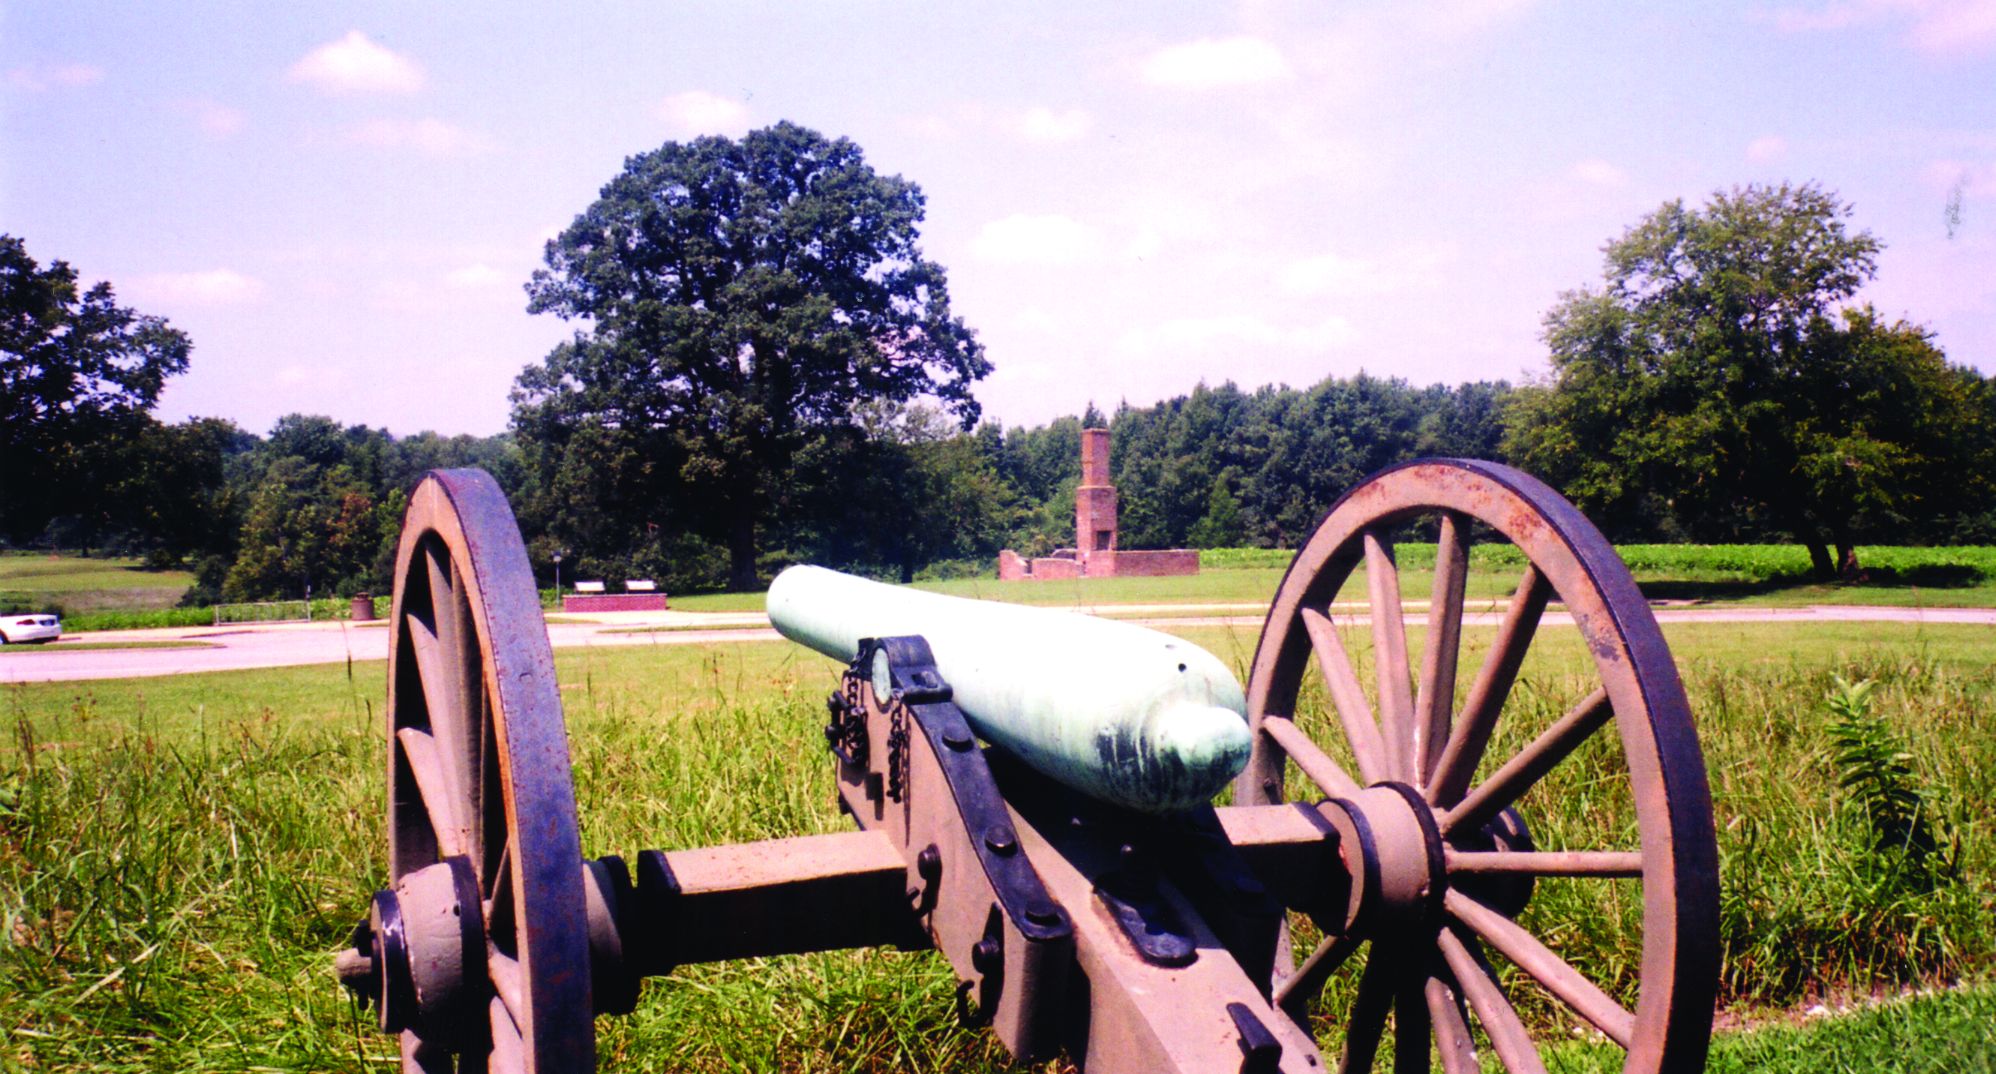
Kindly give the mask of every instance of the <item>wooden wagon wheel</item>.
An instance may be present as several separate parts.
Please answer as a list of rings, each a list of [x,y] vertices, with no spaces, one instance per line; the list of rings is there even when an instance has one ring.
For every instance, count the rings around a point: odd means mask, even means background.
[[[1488,956],[1494,951],[1561,1005],[1627,1049],[1626,1072],[1699,1069],[1708,1044],[1718,964],[1716,852],[1705,769],[1681,683],[1653,616],[1611,545],[1569,503],[1536,479],[1501,465],[1463,460],[1421,460],[1381,472],[1343,497],[1297,556],[1278,591],[1257,651],[1248,693],[1256,744],[1235,796],[1246,805],[1281,802],[1286,760],[1329,798],[1322,813],[1338,829],[1352,887],[1314,915],[1326,937],[1275,989],[1276,1000],[1298,1021],[1340,966],[1371,944],[1342,1020],[1346,1034],[1344,1069],[1369,1070],[1393,1012],[1395,1070],[1427,1071],[1434,1050],[1447,1074],[1480,1070],[1470,1014],[1504,1067],[1514,1072],[1543,1070],[1537,1049]],[[1538,883],[1551,876],[1641,887],[1641,963],[1633,1012],[1515,920]],[[1626,802],[1638,844],[1537,850],[1515,803],[1612,721],[1627,770]],[[1485,757],[1549,600],[1562,603],[1590,653],[1598,687],[1549,725],[1520,728],[1530,741],[1508,758]],[[1471,522],[1481,523],[1519,548],[1528,562],[1458,711],[1455,705]],[[1410,669],[1392,532],[1423,519],[1438,526],[1440,546],[1419,669]],[[1370,699],[1333,621],[1332,599],[1358,566],[1366,566],[1375,688]],[[1294,723],[1297,695],[1314,655],[1344,743],[1327,752]]]
[[[397,556],[390,663],[388,792],[391,889],[377,894],[363,944],[384,1031],[400,1031],[405,1071],[582,1071],[594,1068],[594,1046],[583,870],[567,742],[549,644],[524,546],[505,497],[481,470],[430,473],[412,494]]]

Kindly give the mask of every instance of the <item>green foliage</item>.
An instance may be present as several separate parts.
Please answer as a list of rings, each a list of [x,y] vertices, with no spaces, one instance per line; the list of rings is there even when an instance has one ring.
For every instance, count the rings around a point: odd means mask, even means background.
[[[1819,187],[1782,185],[1720,192],[1701,210],[1670,201],[1608,246],[1603,286],[1568,293],[1544,318],[1553,369],[1551,382],[1519,393],[1507,415],[1505,450],[1516,462],[1556,484],[1617,538],[1651,535],[1715,542],[1785,535],[1808,547],[1820,576],[1855,568],[1851,547],[1867,536],[1939,531],[1965,515],[1961,505],[1988,502],[1988,390],[1977,373],[1949,365],[1922,327],[1887,322],[1868,306],[1849,303],[1875,272],[1878,239],[1846,228],[1850,208]]]
[[[1291,548],[1304,539],[1339,495],[1375,470],[1412,458],[1437,455],[1496,458],[1501,427],[1498,419],[1510,389],[1500,382],[1414,388],[1402,381],[1361,375],[1351,378],[1329,377],[1305,390],[1271,386],[1246,393],[1231,383],[1205,386],[1146,408],[1121,407],[1107,423],[1112,432],[1111,472],[1118,490],[1122,548],[1246,545]],[[1064,416],[1040,428],[981,433],[1002,477],[1017,490],[1024,508],[1007,543],[1022,554],[1035,555],[1073,544],[1073,494],[1079,471],[1079,419]]]
[[[513,424],[525,445],[537,503],[556,539],[620,553],[644,543],[652,525],[697,534],[728,548],[730,584],[743,589],[755,585],[759,527],[776,517],[802,452],[855,426],[857,404],[930,397],[968,428],[979,412],[968,386],[990,370],[972,333],[950,310],[946,276],[917,246],[925,199],[914,183],[873,172],[857,146],[785,122],[734,140],[710,136],[632,156],[587,209],[547,247],[546,263],[528,286],[530,311],[586,321],[589,327],[520,375]],[[594,517],[569,518],[561,491],[587,479],[604,488]]]
[[[0,535],[17,544],[38,537],[54,521],[86,547],[125,522],[117,513],[131,503],[112,495],[121,475],[120,453],[156,425],[150,415],[168,378],[186,370],[191,345],[186,335],[159,318],[117,304],[112,285],[103,281],[83,290],[72,267],[58,259],[44,269],[28,254],[21,238],[0,234],[0,455],[8,472],[0,483]]]
[[[1891,880],[1919,888],[1930,888],[1955,874],[1959,840],[1948,840],[1946,851],[1932,818],[1928,797],[1913,767],[1913,756],[1888,724],[1871,712],[1872,694],[1878,683],[1869,679],[1853,682],[1837,675],[1826,702],[1833,717],[1827,728],[1839,786],[1851,794],[1851,804],[1862,812],[1876,838],[1872,849],[1887,862]]]

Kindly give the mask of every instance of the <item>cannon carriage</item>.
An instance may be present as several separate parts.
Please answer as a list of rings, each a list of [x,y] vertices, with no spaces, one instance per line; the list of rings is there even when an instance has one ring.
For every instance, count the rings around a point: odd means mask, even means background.
[[[1421,460],[1377,474],[1343,496],[1295,558],[1273,600],[1244,691],[1216,659],[1183,641],[1118,622],[913,593],[804,567],[779,578],[768,603],[779,630],[849,665],[827,705],[826,744],[852,832],[583,860],[554,665],[525,551],[502,494],[478,471],[435,472],[413,494],[398,555],[389,674],[388,821],[391,887],[377,894],[338,970],[401,1043],[405,1070],[592,1070],[595,1017],[632,1011],[643,979],[694,962],[869,946],[934,947],[959,982],[948,1003],[1024,1061],[1064,1054],[1087,1072],[1369,1070],[1389,1057],[1396,1071],[1542,1070],[1519,990],[1626,1048],[1628,1072],[1679,1071],[1703,1066],[1718,966],[1716,856],[1704,766],[1681,685],[1655,621],[1613,549],[1575,509],[1531,476],[1483,461]],[[1639,955],[1632,1006],[1518,918],[1546,883],[1620,884]],[[1611,756],[1619,785],[1600,795],[1599,844],[1539,847],[1525,796],[1582,752]],[[1512,696],[1541,624],[1577,630],[1594,686],[1562,715],[1521,729]],[[1471,537],[1513,544],[1525,563],[1480,660],[1463,660]],[[1423,644],[1411,650],[1392,538],[1416,525],[1439,536]],[[1320,1052],[1310,1013],[1319,1002],[1344,1033],[1336,1054]],[[1366,593],[1355,609],[1334,599],[1362,566]],[[1349,646],[1336,622],[1367,622],[1370,650]],[[1298,710],[1320,681],[1328,714]]]

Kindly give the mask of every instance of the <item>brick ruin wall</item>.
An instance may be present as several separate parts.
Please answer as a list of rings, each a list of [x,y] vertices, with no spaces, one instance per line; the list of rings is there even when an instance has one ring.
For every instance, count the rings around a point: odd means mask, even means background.
[[[657,611],[668,610],[667,593],[625,593],[599,594],[564,594],[562,601],[563,612],[578,613],[638,611]]]
[[[1109,478],[1110,444],[1108,429],[1084,429],[1081,433],[1081,481],[1076,492],[1076,548],[1058,550],[1053,556],[1027,559],[1008,549],[998,553],[998,573],[1000,581],[1057,580],[1092,577],[1189,575],[1199,573],[1199,552],[1191,549],[1131,551],[1119,549],[1118,524],[1118,495]]]

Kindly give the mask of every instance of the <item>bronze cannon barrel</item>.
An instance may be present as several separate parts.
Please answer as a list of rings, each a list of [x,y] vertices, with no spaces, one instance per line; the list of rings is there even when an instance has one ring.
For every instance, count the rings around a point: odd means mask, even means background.
[[[926,638],[956,702],[976,733],[1053,779],[1104,801],[1147,812],[1167,812],[1206,803],[1243,768],[1251,745],[1242,689],[1223,661],[1187,641],[1143,627],[1062,611],[945,596],[871,581],[816,567],[796,566],[781,572],[768,593],[769,619],[783,635],[834,659],[852,660],[862,638],[917,634]]]

